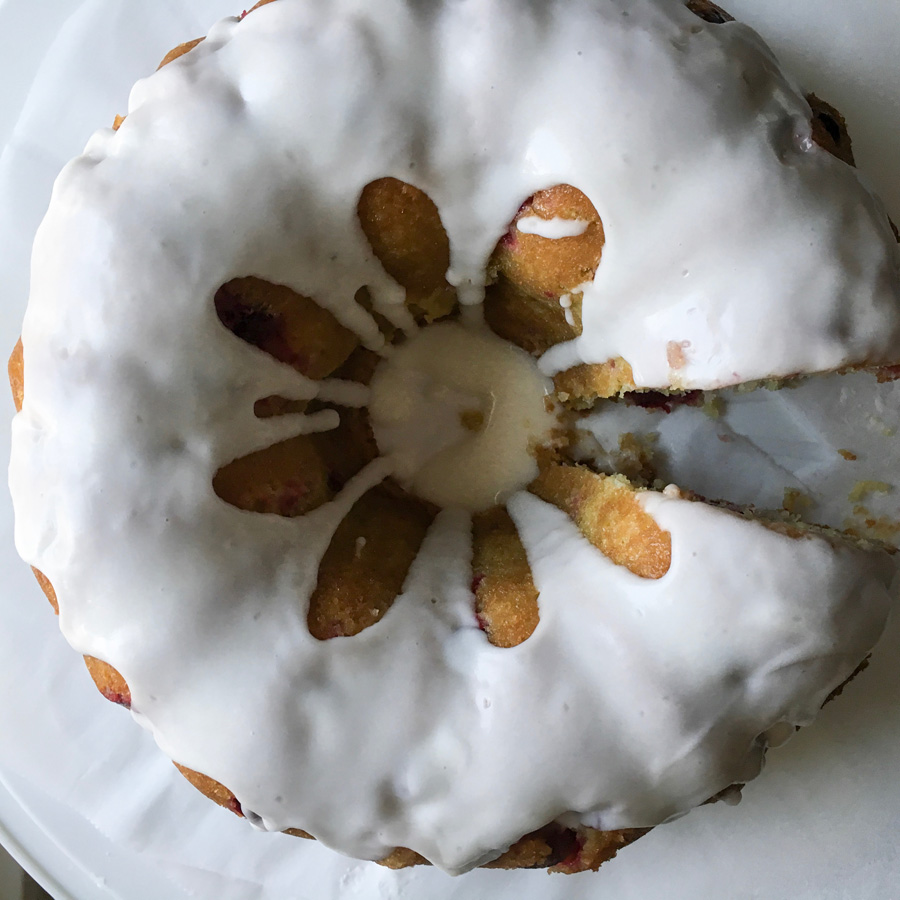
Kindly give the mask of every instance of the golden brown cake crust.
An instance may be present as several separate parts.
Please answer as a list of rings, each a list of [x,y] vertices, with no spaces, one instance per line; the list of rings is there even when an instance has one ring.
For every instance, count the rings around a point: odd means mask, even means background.
[[[189,52],[206,39],[204,38],[199,38],[180,44],[178,47],[174,48],[163,58],[158,67],[160,69]]]
[[[599,399],[615,397],[637,389],[633,379],[633,372],[630,365],[623,358],[619,357],[602,364],[582,364],[566,370],[554,376],[554,386],[558,397],[567,405],[576,409],[590,408]]]
[[[518,645],[531,636],[539,621],[538,594],[533,581],[525,551],[510,514],[503,507],[496,507],[473,517],[473,575],[472,588],[476,601],[476,613],[489,639],[494,645],[508,648]]]
[[[657,579],[665,575],[671,565],[671,538],[637,502],[635,490],[624,477],[599,475],[582,466],[555,465],[544,470],[529,488],[535,495],[568,513],[588,540],[615,563],[644,578]]]
[[[497,273],[516,285],[524,293],[538,302],[552,301],[558,308],[560,296],[571,292],[595,276],[605,242],[603,225],[593,204],[579,189],[567,184],[562,184],[535,193],[523,203],[497,247],[492,264]],[[579,220],[588,224],[581,235],[553,239],[520,231],[517,224],[525,217],[536,217],[546,220],[558,219]],[[580,334],[580,323],[572,326],[575,335]],[[575,318],[580,321],[580,312]]]
[[[408,306],[419,324],[426,324],[451,314],[457,306],[456,295],[444,276],[450,265],[450,246],[437,208],[431,199],[418,188],[394,178],[383,178],[372,182],[363,189],[358,202],[357,212],[361,227],[376,255],[389,275],[406,289]]]
[[[317,584],[309,604],[308,623],[310,634],[321,640],[355,635],[382,619],[400,592],[409,570],[436,512],[430,505],[396,491],[380,487],[370,491],[359,500],[340,524],[321,562]]]

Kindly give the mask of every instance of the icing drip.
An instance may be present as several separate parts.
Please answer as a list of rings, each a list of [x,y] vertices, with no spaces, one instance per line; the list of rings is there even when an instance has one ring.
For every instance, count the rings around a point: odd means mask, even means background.
[[[494,857],[523,833],[556,818],[609,828],[656,824],[759,770],[764,742],[756,738],[780,722],[803,724],[873,646],[885,619],[888,562],[816,539],[790,540],[729,514],[672,497],[644,495],[640,502],[672,536],[673,565],[663,578],[646,582],[607,561],[560,511],[523,492],[509,501],[540,591],[540,621],[531,638],[510,650],[490,646],[472,614],[469,518],[456,508],[438,514],[400,595],[381,620],[354,637],[317,641],[307,629],[307,608],[330,537],[356,500],[392,472],[394,462],[377,459],[316,511],[293,519],[243,512],[218,499],[211,482],[219,466],[291,435],[336,425],[334,413],[260,420],[254,402],[272,396],[362,404],[366,390],[332,381],[316,385],[227,332],[215,315],[213,296],[231,278],[251,273],[316,299],[369,348],[392,359],[375,319],[353,299],[365,284],[377,310],[414,336],[401,291],[373,257],[355,214],[360,191],[372,180],[388,176],[412,181],[435,201],[450,239],[449,281],[469,308],[483,297],[486,262],[525,197],[556,183],[578,186],[601,214],[607,239],[596,279],[582,290],[583,335],[543,356],[543,372],[622,356],[642,387],[668,384],[671,347],[690,348],[677,359],[679,383],[694,388],[887,359],[900,337],[898,257],[884,212],[849,169],[810,143],[809,108],[754,32],[738,25],[706,26],[674,0],[453,0],[425,5],[399,0],[279,0],[242,19],[226,19],[191,53],[135,86],[120,131],[100,130],[61,175],[35,244],[31,299],[24,327],[26,398],[14,425],[10,478],[19,553],[49,577],[59,597],[61,628],[74,648],[115,665],[131,687],[134,713],[171,757],[224,783],[267,828],[299,827],[346,853],[374,859],[405,845],[454,873]]]
[[[575,325],[575,320],[571,308],[572,304],[571,295],[562,295],[559,300],[559,304],[564,311],[567,324],[574,327]]]
[[[536,216],[527,216],[519,219],[516,224],[518,231],[527,234],[537,235],[549,239],[557,239],[580,236],[585,232],[589,224],[586,220],[554,218],[546,219]]]

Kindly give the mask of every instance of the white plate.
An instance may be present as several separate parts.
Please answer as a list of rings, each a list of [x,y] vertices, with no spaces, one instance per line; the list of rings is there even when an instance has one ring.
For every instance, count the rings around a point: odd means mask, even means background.
[[[181,900],[188,895],[263,900],[276,897],[355,898],[562,898],[785,898],[895,897],[900,879],[900,771],[900,629],[895,621],[868,672],[809,729],[774,754],[764,778],[747,789],[741,808],[710,807],[653,832],[599,873],[550,880],[542,873],[476,872],[455,881],[433,871],[395,873],[341,859],[307,842],[250,833],[244,824],[209,806],[168,769],[126,715],[98,699],[76,656],[65,647],[42,597],[12,548],[12,513],[5,498],[0,504],[0,559],[5,582],[0,602],[0,723],[0,838],[35,877],[57,897],[78,900]],[[90,133],[125,108],[128,87],[177,42],[202,34],[217,17],[239,10],[223,0],[0,0],[0,147],[0,285],[0,348],[12,348],[26,300],[29,248],[56,173],[68,158],[80,152]],[[805,84],[841,109],[849,119],[859,165],[900,222],[900,9],[894,0],[849,0],[829,5],[810,0],[732,0],[726,4],[738,17],[759,29]],[[144,802],[157,806],[157,819],[136,824],[124,814]],[[8,432],[2,429],[0,457],[8,453]]]

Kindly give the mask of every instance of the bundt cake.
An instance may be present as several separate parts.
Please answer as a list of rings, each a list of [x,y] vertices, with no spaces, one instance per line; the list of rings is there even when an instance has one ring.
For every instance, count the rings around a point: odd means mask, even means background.
[[[770,740],[807,722],[865,660],[885,624],[893,562],[885,549],[823,529],[708,503],[673,486],[657,492],[573,462],[569,449],[576,410],[628,392],[679,393],[860,368],[889,379],[900,360],[900,255],[887,214],[856,176],[844,120],[832,107],[798,90],[757,35],[706,0],[266,0],[166,56],[160,71],[135,86],[127,111],[62,172],[35,243],[31,300],[9,371],[17,404],[10,478],[18,544],[102,693],[129,708],[194,786],[259,827],[318,839],[341,852],[398,867],[428,861],[454,873],[481,865],[592,869],[650,829],[756,776]]]

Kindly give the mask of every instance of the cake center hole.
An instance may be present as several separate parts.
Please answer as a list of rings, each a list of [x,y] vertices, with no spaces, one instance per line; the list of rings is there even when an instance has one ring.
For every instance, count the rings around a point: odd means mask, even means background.
[[[409,492],[440,506],[479,511],[504,502],[511,493],[526,486],[538,474],[537,449],[553,442],[558,419],[550,399],[552,387],[528,354],[483,328],[469,328],[454,322],[431,325],[397,348],[378,368],[372,382],[369,412],[379,451],[393,461],[395,478]]]

